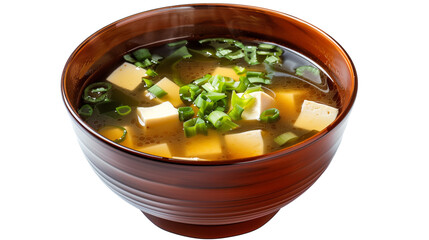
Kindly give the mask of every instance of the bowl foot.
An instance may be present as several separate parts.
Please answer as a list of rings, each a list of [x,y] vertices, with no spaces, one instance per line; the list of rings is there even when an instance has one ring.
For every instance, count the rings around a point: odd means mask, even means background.
[[[243,222],[221,225],[201,225],[181,223],[159,218],[144,212],[143,213],[150,221],[160,228],[173,233],[181,235],[190,237],[208,239],[221,238],[239,235],[255,230],[259,228],[269,221],[277,212],[276,212],[251,220]]]

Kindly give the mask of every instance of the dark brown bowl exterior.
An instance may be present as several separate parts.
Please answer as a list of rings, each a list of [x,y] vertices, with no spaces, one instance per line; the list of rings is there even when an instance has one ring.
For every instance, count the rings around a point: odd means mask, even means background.
[[[70,57],[64,69],[62,80],[62,93],[81,147],[94,170],[107,186],[124,199],[145,213],[150,220],[163,229],[184,235],[203,238],[213,238],[231,236],[251,231],[263,225],[281,208],[296,198],[312,185],[328,166],[340,143],[350,111],[357,94],[357,76],[352,61],[338,43],[321,31],[307,23],[285,14],[255,7],[219,4],[204,4],[202,5],[186,5],[162,8],[134,15],[111,24],[95,33],[81,44]],[[107,140],[84,123],[77,113],[79,98],[84,84],[98,74],[110,68],[126,52],[139,46],[185,38],[200,38],[214,36],[254,39],[277,43],[302,53],[323,67],[339,87],[342,109],[337,120],[327,129],[295,146],[259,157],[218,162],[196,162],[158,157],[132,150]]]

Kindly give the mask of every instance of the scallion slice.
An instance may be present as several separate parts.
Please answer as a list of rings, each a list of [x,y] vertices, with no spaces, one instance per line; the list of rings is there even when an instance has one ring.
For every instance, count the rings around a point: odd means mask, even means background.
[[[110,100],[109,98],[111,87],[112,89],[112,84],[105,82],[96,82],[91,84],[84,89],[84,92],[83,97],[84,101],[91,103],[97,103]]]
[[[154,97],[160,98],[166,95],[168,93],[163,90],[163,89],[156,85],[153,85],[153,86],[147,89]]]
[[[197,85],[192,84],[188,84],[181,87],[180,86],[179,93],[180,97],[185,104],[189,104],[193,102],[195,99],[202,91]]]
[[[262,112],[260,116],[260,120],[261,122],[270,123],[278,121],[278,120],[280,116],[279,110],[275,108],[271,108]]]
[[[214,111],[209,114],[207,119],[212,123],[215,128],[223,132],[232,130],[238,127],[240,126],[238,125],[233,122],[232,121],[230,116],[225,113],[221,111]]]
[[[116,113],[122,116],[128,115],[131,111],[132,110],[130,106],[126,105],[122,105],[124,106],[120,106],[116,107]]]
[[[193,83],[194,84],[198,86],[200,86],[208,82],[212,77],[212,75],[208,74],[207,74],[201,78],[194,80]]]
[[[124,127],[118,126],[106,126],[102,128],[117,128],[121,130],[122,131],[122,135],[119,138],[115,139],[109,139],[117,143],[119,143],[125,140],[125,139],[127,135],[127,131]],[[99,132],[103,130],[101,129],[100,129]]]
[[[227,97],[228,96],[224,93],[212,92],[208,92],[208,93],[204,95],[212,101],[215,102]]]
[[[257,48],[256,46],[245,46],[243,50],[244,50],[244,58],[247,63],[251,65],[255,65],[259,64],[259,62],[257,58],[257,52],[256,54]]]
[[[239,75],[246,73],[247,70],[245,70],[247,69],[241,66],[235,66],[234,65],[233,70]]]
[[[238,121],[236,120],[240,120],[243,118],[241,117],[243,110],[244,112],[244,108],[237,104],[235,104],[232,109],[228,114],[231,118],[233,120]]]
[[[146,59],[151,57],[150,51],[148,49],[144,48],[139,48],[141,49],[138,49],[132,52],[132,54],[137,61],[142,61]]]
[[[299,138],[298,137],[298,136],[292,132],[286,132],[276,137],[274,140],[277,144],[281,146],[284,145],[289,142],[290,143]]]
[[[84,117],[88,117],[92,116],[93,112],[93,108],[88,104],[86,104],[82,106],[78,111],[78,113],[79,115]]]
[[[170,47],[175,47],[185,45],[189,42],[186,40],[181,40],[179,41],[166,44]]]
[[[261,85],[254,85],[256,86],[248,87],[244,93],[246,94],[253,93],[251,92],[263,91]]]
[[[193,109],[192,108],[192,107],[187,106],[185,107],[180,107],[178,108],[179,120],[183,122],[188,120],[192,118],[195,114]]]
[[[272,44],[262,43],[258,45],[258,48],[262,50],[270,50],[275,48],[276,46]]]
[[[146,72],[147,75],[151,77],[154,77],[158,75],[158,73],[157,73],[152,69],[148,69]]]
[[[198,134],[202,134],[207,135],[207,126],[204,120],[200,118],[193,118],[183,123],[184,133],[187,138],[192,137]]]
[[[320,75],[320,70],[312,66],[301,66],[297,68],[295,74],[299,76],[310,78],[312,78],[307,75],[311,75],[319,77]]]
[[[142,78],[142,82],[144,83],[144,87],[149,88],[153,86],[154,84],[152,80],[144,78]]]
[[[135,63],[136,61],[132,55],[130,54],[125,54],[123,57],[125,61],[132,63]]]

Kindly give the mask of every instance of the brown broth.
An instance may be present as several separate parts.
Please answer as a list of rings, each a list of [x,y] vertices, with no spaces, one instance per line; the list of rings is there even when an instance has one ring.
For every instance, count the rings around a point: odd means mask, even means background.
[[[300,54],[284,47],[280,47],[284,50],[282,57],[282,65],[277,66],[272,69],[275,73],[272,79],[272,84],[264,86],[264,92],[275,98],[277,92],[291,89],[302,90],[306,92],[295,99],[299,109],[304,100],[310,100],[334,107],[339,109],[340,105],[338,93],[332,81],[321,71],[321,82],[315,83],[295,75],[294,71],[297,67],[305,65],[317,66],[312,62]],[[153,106],[158,104],[142,96],[145,89],[142,85],[132,92],[124,91],[115,86],[113,86],[115,92],[124,92],[128,94],[133,98],[138,100],[136,104],[129,104],[132,108],[132,112],[128,115],[114,118],[108,115],[100,114],[97,111],[85,121],[93,128],[98,130],[104,126],[126,126],[130,129],[127,137],[131,138],[134,145],[132,148],[138,150],[143,147],[161,143],[168,143],[172,157],[186,158],[184,152],[184,148],[193,138],[186,138],[182,128],[162,134],[150,136],[146,136],[139,123],[136,112],[137,107]],[[177,65],[178,76],[182,82],[186,84],[207,74],[212,72],[217,66],[231,66],[240,65],[252,70],[265,71],[264,65],[250,66],[244,60],[232,61],[214,58],[198,57],[194,57],[180,61]],[[216,133],[222,135],[243,132],[250,130],[259,129],[263,130],[264,134],[264,142],[266,146],[266,153],[281,149],[291,145],[278,146],[273,139],[284,132],[292,131],[297,135],[303,139],[309,130],[298,129],[293,126],[295,119],[288,119],[282,118],[274,123],[264,123],[257,121],[246,121],[244,120],[234,121],[241,126],[234,130],[224,133]],[[168,56],[170,50],[165,46],[151,49],[151,53],[156,53],[164,56]],[[172,78],[172,72],[158,72],[158,76],[154,78],[154,82],[164,77]],[[224,141],[222,141],[223,154],[218,158],[209,160],[223,160],[229,158],[225,150]],[[198,48],[195,42],[188,42],[188,48]],[[104,81],[104,78],[97,80]],[[117,99],[121,99],[120,95]]]

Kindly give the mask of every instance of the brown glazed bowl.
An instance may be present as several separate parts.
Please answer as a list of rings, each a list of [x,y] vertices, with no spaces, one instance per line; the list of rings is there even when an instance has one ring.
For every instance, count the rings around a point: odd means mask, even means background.
[[[232,236],[248,232],[258,228],[264,224],[284,206],[299,196],[315,182],[328,166],[340,143],[349,114],[357,94],[357,77],[355,68],[349,56],[339,44],[324,32],[301,20],[283,13],[257,7],[221,4],[197,4],[167,7],[144,12],[122,19],[103,28],[89,37],[72,53],[64,68],[61,85],[62,95],[81,147],[89,162],[99,176],[109,188],[125,200],[142,211],[154,224],[168,231],[187,236],[203,238],[215,238]],[[334,81],[339,90],[341,101],[341,111],[334,123],[314,136],[294,146],[275,152],[252,158],[213,162],[172,159],[150,155],[121,146],[103,137],[87,125],[79,116],[77,111],[83,86],[99,74],[113,68],[124,53],[140,46],[147,46],[185,38],[204,38],[217,37],[244,38],[272,42],[285,46],[303,54],[321,66]]]

